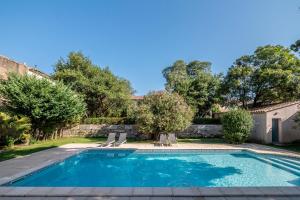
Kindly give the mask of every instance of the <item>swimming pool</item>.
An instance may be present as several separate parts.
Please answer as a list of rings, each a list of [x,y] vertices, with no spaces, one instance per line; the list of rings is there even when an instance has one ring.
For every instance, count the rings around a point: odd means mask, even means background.
[[[300,160],[292,158],[268,155],[260,155],[244,151],[208,151],[186,150],[172,150],[168,151],[162,150],[140,150],[136,151],[130,150],[88,150],[81,153],[22,178],[16,181],[6,184],[8,186],[55,187],[209,187],[266,186],[300,186]]]

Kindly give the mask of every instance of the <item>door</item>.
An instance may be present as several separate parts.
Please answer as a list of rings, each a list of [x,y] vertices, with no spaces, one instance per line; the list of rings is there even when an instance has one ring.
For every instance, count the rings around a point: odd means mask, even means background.
[[[274,143],[278,143],[279,141],[279,119],[272,119],[272,142]]]

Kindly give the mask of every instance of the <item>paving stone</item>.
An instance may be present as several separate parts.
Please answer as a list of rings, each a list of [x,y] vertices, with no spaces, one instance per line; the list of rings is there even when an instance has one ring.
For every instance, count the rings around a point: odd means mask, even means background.
[[[202,197],[173,197],[172,200],[204,200],[204,198]]]
[[[284,194],[280,189],[279,187],[261,187],[259,188],[258,188],[261,192],[263,195],[269,195],[267,196],[278,195],[284,195]]]
[[[206,196],[222,196],[222,193],[220,189],[218,188],[200,188],[198,189],[201,195]]]
[[[173,194],[173,196],[199,196],[201,194],[199,190],[196,188],[184,188],[174,187],[176,188],[172,188]]]
[[[248,195],[260,195],[263,193],[256,187],[239,187],[239,190],[243,193],[241,194]]]
[[[10,189],[5,195],[6,196],[24,196],[34,188],[32,187],[13,187],[11,191]]]
[[[172,197],[151,197],[150,200],[172,200]]]
[[[226,200],[247,200],[247,197],[225,197]]]
[[[107,195],[111,196],[111,192],[113,188],[108,188],[110,187],[104,188],[99,187],[101,188],[99,188],[95,187],[90,191],[89,196],[109,196]]]
[[[74,195],[75,196],[87,196],[92,193],[92,192],[94,188],[90,187],[74,187],[69,193],[70,196]]]
[[[1,196],[7,193],[14,188],[10,187],[0,187],[0,196]]]
[[[233,187],[235,188],[227,188],[221,187],[223,188],[219,188],[222,194],[223,194],[227,196],[228,195],[241,195],[242,193],[242,191],[238,188]]]
[[[130,200],[150,200],[150,197],[130,197]]]
[[[132,196],[133,194],[133,188],[129,187],[114,187],[111,192],[111,195],[114,196],[114,195],[119,196]]]
[[[172,188],[165,187],[161,188],[163,187],[154,187],[153,190],[153,195],[156,196],[170,196],[170,198],[173,194],[172,192]]]
[[[133,196],[152,196],[153,194],[153,189],[149,187],[148,188],[140,187],[142,188],[136,187],[138,188],[134,188],[133,191]]]
[[[74,189],[74,187],[55,187],[57,188],[53,188],[48,192],[47,196],[68,196]]]
[[[204,200],[227,200],[223,197],[204,197]]]
[[[55,189],[52,187],[37,187],[35,188],[34,188],[27,193],[26,195],[28,196],[33,195],[31,196],[36,196],[38,195],[43,197],[44,196],[48,196],[51,191]]]
[[[288,195],[300,195],[300,190],[296,187],[280,187],[279,190],[281,190],[282,193]]]

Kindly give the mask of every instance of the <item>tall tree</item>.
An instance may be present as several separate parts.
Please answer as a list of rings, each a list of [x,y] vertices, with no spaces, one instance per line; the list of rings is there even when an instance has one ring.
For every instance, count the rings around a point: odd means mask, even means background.
[[[60,59],[57,63],[55,67],[55,71],[54,78],[62,81],[66,84],[70,85],[74,90],[84,95],[85,101],[87,105],[88,109],[88,116],[113,116],[118,117],[124,115],[127,106],[130,102],[130,98],[133,91],[128,80],[123,79],[116,76],[107,68],[102,69],[92,63],[90,59],[86,57],[80,52],[71,52],[66,59]]]
[[[177,60],[172,66],[168,67],[163,70],[163,74],[167,82],[165,86],[168,91],[177,93],[184,97],[188,104],[192,107],[196,114],[196,116],[205,116],[211,108],[211,106],[219,101],[219,97],[220,75],[213,75],[210,68],[212,63],[207,62],[197,61],[193,61],[187,64],[181,60]]]
[[[289,49],[279,45],[274,46],[270,45],[261,47],[257,48],[253,55],[243,56],[237,60],[229,70],[224,80],[223,86],[225,93],[230,99],[230,101],[240,101],[245,108],[250,101],[255,108],[260,105],[293,100],[300,98],[300,61]]]

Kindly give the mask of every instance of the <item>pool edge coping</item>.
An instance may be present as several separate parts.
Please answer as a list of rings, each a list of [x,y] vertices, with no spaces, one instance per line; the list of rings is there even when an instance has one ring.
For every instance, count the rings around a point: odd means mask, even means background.
[[[0,190],[0,197],[300,197],[300,187],[193,187],[189,188],[171,187],[2,187]]]

